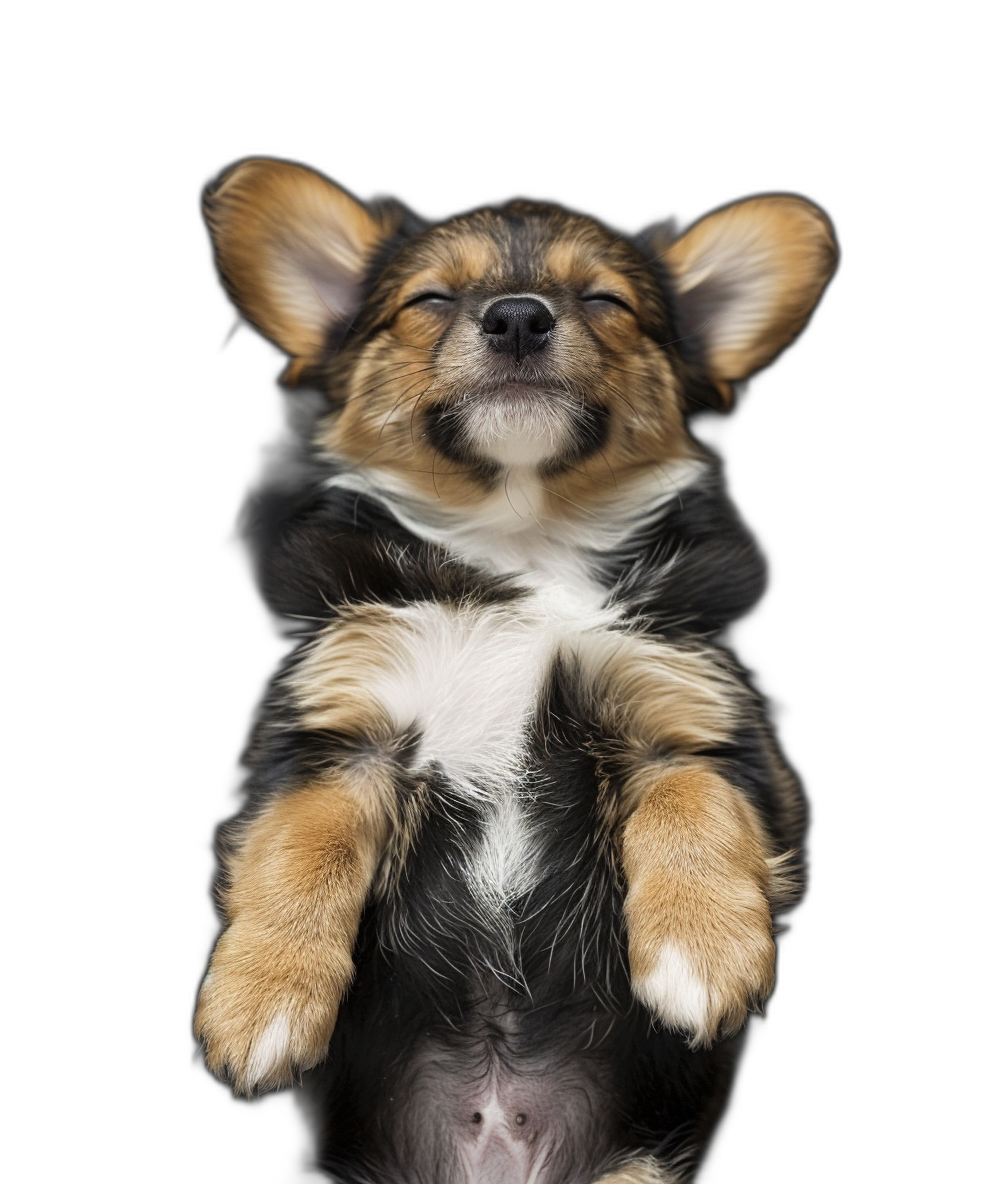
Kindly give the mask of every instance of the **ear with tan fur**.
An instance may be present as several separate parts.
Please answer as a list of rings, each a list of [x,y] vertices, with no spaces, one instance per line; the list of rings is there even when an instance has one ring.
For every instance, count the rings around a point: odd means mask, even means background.
[[[660,245],[660,254],[672,275],[684,336],[699,338],[709,376],[722,397],[725,411],[731,407],[734,396],[733,385],[767,364],[800,333],[836,268],[839,253],[830,221],[818,207],[803,199],[786,194],[748,198],[707,215],[669,245]]]
[[[272,159],[248,159],[229,168],[204,191],[203,208],[213,241],[218,268],[235,305],[252,324],[293,358],[283,380],[295,383],[305,366],[315,362],[349,324],[358,310],[368,263],[378,246],[395,232],[402,219],[402,210],[386,205],[370,209],[320,174],[304,167]]]

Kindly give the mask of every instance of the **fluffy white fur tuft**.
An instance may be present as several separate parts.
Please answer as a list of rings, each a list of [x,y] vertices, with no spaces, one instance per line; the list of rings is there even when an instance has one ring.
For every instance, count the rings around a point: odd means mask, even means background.
[[[685,1032],[695,1039],[706,1039],[711,1006],[709,992],[686,953],[676,943],[666,942],[660,953],[657,965],[649,975],[634,982],[633,988],[638,997],[668,1026]]]
[[[254,1046],[249,1061],[247,1073],[250,1085],[261,1082],[271,1074],[286,1058],[290,1039],[290,1024],[286,1014],[280,1011],[270,1022]]]

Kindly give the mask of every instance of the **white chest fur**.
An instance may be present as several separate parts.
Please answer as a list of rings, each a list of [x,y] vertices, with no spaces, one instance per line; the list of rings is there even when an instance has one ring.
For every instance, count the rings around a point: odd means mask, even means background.
[[[585,606],[556,586],[546,586],[513,603],[460,607],[428,602],[397,608],[398,659],[375,674],[370,690],[399,729],[415,728],[421,737],[413,760],[416,770],[437,763],[455,784],[477,795],[512,783],[523,775],[528,730],[555,657],[561,649],[577,650],[589,643],[591,634],[608,628],[615,620],[613,612]]]
[[[527,766],[529,736],[547,679],[559,651],[578,653],[613,624],[614,613],[588,606],[556,585],[547,585],[510,604],[461,607],[428,602],[398,608],[401,644],[397,662],[385,668],[372,685],[372,692],[399,729],[415,728],[420,738],[411,763],[418,774],[435,765],[447,776],[453,790],[481,803],[484,822],[481,836],[469,850],[467,879],[489,914],[500,916],[508,901],[528,890],[536,880],[538,844],[527,809],[535,792]]]
[[[489,906],[498,908],[534,883],[537,845],[526,808],[535,790],[527,766],[529,736],[545,685],[558,654],[595,661],[612,645],[619,610],[604,607],[607,591],[592,579],[591,555],[612,549],[704,471],[702,462],[691,460],[654,472],[610,498],[604,512],[561,524],[542,522],[542,482],[531,473],[515,473],[482,508],[460,516],[418,503],[386,475],[380,480],[360,470],[342,474],[331,483],[363,492],[384,504],[409,529],[478,568],[514,579],[525,594],[507,603],[454,605],[427,601],[386,609],[396,624],[384,659],[368,669],[366,690],[398,732],[415,731],[419,740],[411,761],[415,774],[437,765],[457,791],[483,804],[485,829],[470,858],[470,881]]]

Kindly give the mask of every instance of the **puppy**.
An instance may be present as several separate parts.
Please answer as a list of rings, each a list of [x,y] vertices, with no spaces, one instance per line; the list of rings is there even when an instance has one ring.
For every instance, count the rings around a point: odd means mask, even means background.
[[[194,1027],[210,1069],[246,1095],[303,1079],[318,1117],[320,1166],[338,1180],[378,1184],[663,1184],[690,1180],[726,1100],[747,1014],[764,1004],[774,980],[774,917],[801,894],[806,810],[800,786],[777,747],[762,699],[717,637],[762,594],[765,564],[727,497],[718,461],[690,435],[692,413],[732,407],[734,385],[765,365],[802,330],[837,264],[830,221],[811,203],[785,194],[750,198],[713,212],[680,235],[663,225],[631,239],[554,205],[520,200],[429,225],[392,200],[365,205],[317,173],[289,163],[253,158],[234,165],[206,189],[204,207],[222,280],[242,315],[290,357],[282,382],[322,393],[297,452],[252,501],[247,520],[262,590],[273,611],[296,627],[298,643],[269,688],[247,750],[247,806],[219,832],[221,932],[199,995]]]

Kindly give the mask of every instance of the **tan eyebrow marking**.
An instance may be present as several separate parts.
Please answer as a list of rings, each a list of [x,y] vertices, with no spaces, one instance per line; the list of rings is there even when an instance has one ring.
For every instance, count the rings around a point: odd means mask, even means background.
[[[558,281],[575,288],[580,295],[592,292],[610,293],[623,301],[636,312],[640,304],[633,286],[618,270],[604,264],[592,251],[576,241],[562,240],[551,246],[546,254],[545,265],[547,272]]]

